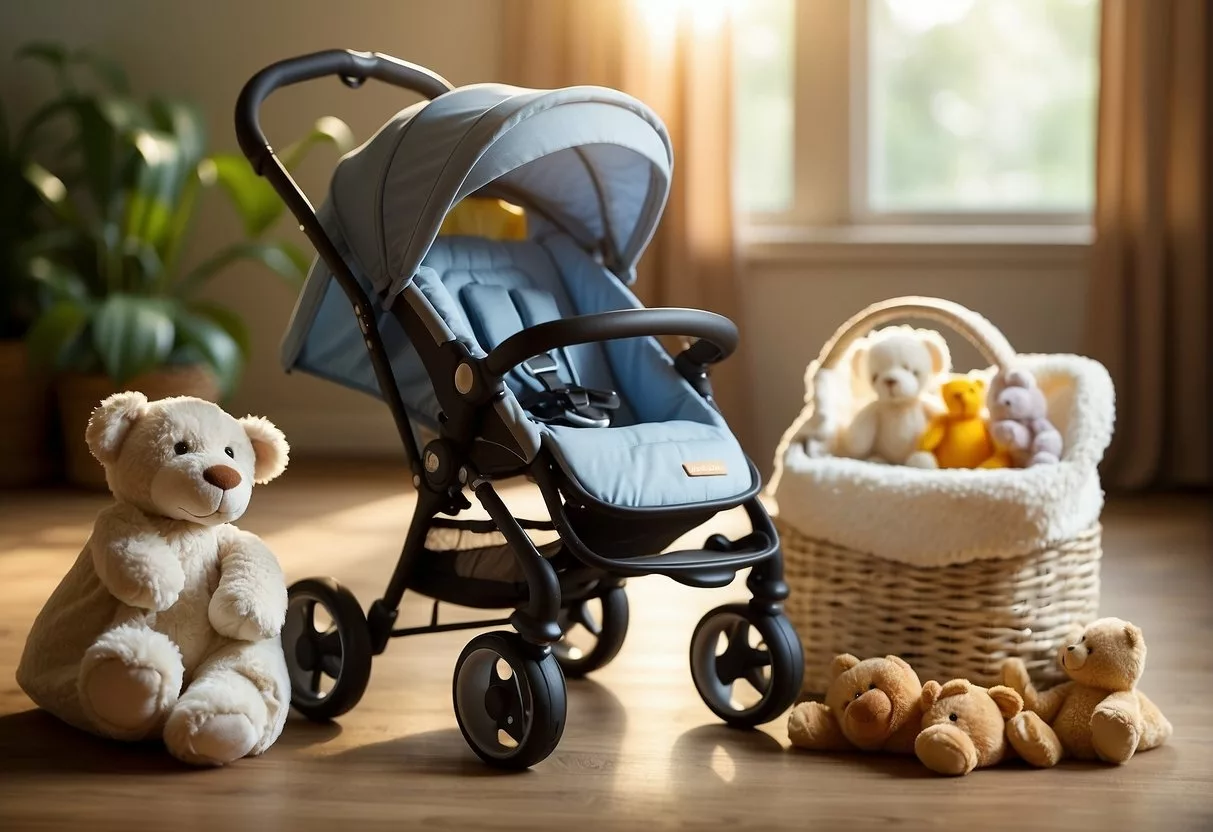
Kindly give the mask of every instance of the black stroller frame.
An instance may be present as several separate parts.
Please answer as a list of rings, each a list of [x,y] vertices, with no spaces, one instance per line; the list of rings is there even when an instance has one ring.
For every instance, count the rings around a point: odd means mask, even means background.
[[[564,676],[580,676],[609,662],[621,647],[628,619],[623,587],[628,577],[659,574],[694,587],[722,587],[747,567],[750,603],[721,606],[703,617],[691,641],[692,676],[705,704],[731,726],[752,727],[781,715],[799,693],[803,667],[802,647],[781,609],[787,594],[778,535],[757,495],[759,478],[751,461],[751,491],[730,500],[669,508],[626,508],[598,501],[562,470],[545,443],[529,466],[491,442],[473,443],[475,436],[506,435],[492,404],[506,394],[503,377],[514,366],[557,347],[638,336],[678,335],[698,339],[675,358],[675,366],[701,396],[712,401],[708,367],[735,351],[737,327],[719,315],[692,309],[630,309],[564,318],[521,330],[480,359],[455,339],[439,345],[411,304],[419,290],[410,283],[390,307],[426,368],[442,410],[439,437],[420,449],[376,324],[373,304],[304,194],[274,152],[260,125],[259,108],[270,94],[284,86],[334,75],[352,89],[373,78],[433,99],[453,88],[431,71],[378,53],[329,50],[278,62],[257,73],[243,88],[236,105],[236,132],[242,152],[282,198],[352,304],[383,399],[393,415],[417,491],[417,503],[400,556],[382,596],[364,614],[354,595],[331,579],[308,579],[291,586],[291,609],[283,636],[294,687],[292,704],[307,717],[327,721],[356,705],[368,683],[371,661],[394,637],[509,625],[514,630],[477,635],[458,659],[454,683],[454,706],[461,729],[471,748],[492,766],[527,768],[548,756],[560,740],[565,716]],[[430,567],[443,559],[425,546],[434,528],[474,533],[499,532],[514,553],[526,583],[506,590]],[[664,551],[675,539],[719,512],[742,504],[754,530],[737,540],[713,534],[700,550]],[[494,480],[524,475],[538,486],[552,520],[532,521],[515,519],[496,491]],[[395,623],[404,592],[411,589],[434,600],[430,625],[397,629]],[[439,602],[484,609],[515,609],[508,618],[439,624]],[[580,657],[560,648],[568,630],[579,623],[598,639],[593,649]],[[729,697],[732,683],[746,679],[760,695],[757,705],[739,706]],[[558,551],[542,553],[525,531],[554,529],[560,538]],[[471,489],[491,519],[458,519],[471,505],[463,490]],[[321,633],[313,622],[315,605],[326,607],[334,625]],[[602,602],[602,622],[594,622],[584,606],[593,598]],[[322,673],[335,679],[331,691],[320,692]],[[512,669],[508,680],[496,669],[502,658]],[[721,635],[727,647],[717,654]]]

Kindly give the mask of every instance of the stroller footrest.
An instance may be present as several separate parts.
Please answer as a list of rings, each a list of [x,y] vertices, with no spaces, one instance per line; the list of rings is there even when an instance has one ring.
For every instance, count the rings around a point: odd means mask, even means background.
[[[717,587],[727,585],[739,570],[752,566],[769,558],[777,550],[777,544],[764,534],[756,532],[736,541],[726,551],[718,544],[711,549],[679,550],[618,560],[601,558],[609,563],[610,571],[623,575],[662,574],[689,585],[700,587]]]

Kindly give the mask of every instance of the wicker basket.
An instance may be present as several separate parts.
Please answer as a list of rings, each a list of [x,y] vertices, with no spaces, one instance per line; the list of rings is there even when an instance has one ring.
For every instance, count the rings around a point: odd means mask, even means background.
[[[901,298],[875,305],[849,320],[828,342],[806,375],[806,407],[782,441],[768,494],[777,502],[787,581],[792,592],[785,606],[806,650],[805,694],[825,692],[831,658],[844,651],[862,657],[897,654],[912,664],[923,680],[963,677],[983,686],[997,683],[1005,658],[1021,657],[1040,684],[1059,681],[1055,652],[1073,629],[1098,617],[1101,549],[1099,514],[1103,501],[1096,468],[1112,434],[1112,383],[1100,364],[1075,356],[1018,356],[991,322],[952,302],[929,298]],[[814,412],[817,392],[828,371],[836,373],[851,344],[881,325],[904,318],[934,321],[962,334],[991,362],[990,375],[1023,366],[1036,374],[1049,400],[1050,416],[1066,440],[1061,463],[1024,470],[924,470],[843,459],[807,452],[821,427],[839,421]],[[957,522],[967,511],[990,522]]]

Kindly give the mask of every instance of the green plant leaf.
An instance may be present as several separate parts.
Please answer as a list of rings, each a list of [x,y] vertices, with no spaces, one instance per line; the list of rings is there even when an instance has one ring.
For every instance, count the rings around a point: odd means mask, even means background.
[[[178,341],[182,346],[195,348],[217,376],[224,395],[230,394],[234,390],[244,363],[244,358],[240,345],[225,328],[207,317],[193,313],[184,308],[176,307],[174,316]]]
[[[322,144],[331,144],[336,148],[339,154],[343,155],[356,147],[356,140],[350,127],[341,119],[331,116],[324,116],[317,120],[309,133],[285,148],[278,156],[287,170],[293,170],[314,146]]]
[[[206,151],[207,138],[204,118],[198,108],[189,102],[177,99],[154,99],[149,106],[149,111],[156,129],[174,138],[178,146],[183,165],[193,169],[202,159]]]
[[[245,361],[251,356],[252,348],[249,330],[243,319],[235,312],[227,307],[207,301],[191,301],[188,307],[191,312],[208,319],[224,329],[231,336],[238,346]]]
[[[115,383],[121,384],[160,365],[172,350],[175,336],[175,326],[166,304],[162,300],[125,294],[113,294],[97,308],[92,325],[93,344],[105,371]]]
[[[177,266],[190,227],[192,223],[197,197],[201,183],[197,164],[187,175],[179,198],[173,210],[166,229],[162,250],[165,282],[177,275]]]
[[[177,293],[182,296],[190,293],[207,280],[234,263],[245,259],[259,262],[286,279],[289,285],[297,291],[301,286],[310,263],[306,254],[295,245],[282,241],[277,242],[247,241],[229,246],[196,267],[178,284]]]
[[[91,317],[91,308],[78,302],[64,300],[51,305],[34,321],[26,336],[26,345],[32,361],[39,366],[62,370],[75,343],[79,340]]]
[[[29,155],[36,143],[38,131],[47,123],[60,114],[72,112],[78,103],[73,96],[64,96],[52,100],[40,106],[27,120],[18,135],[16,141],[17,153],[23,157]]]
[[[74,303],[87,305],[90,297],[87,285],[77,272],[59,263],[44,256],[33,256],[29,261],[28,272],[30,276],[47,294],[54,303]]]
[[[285,207],[271,185],[264,179],[256,174],[245,157],[232,154],[217,154],[210,157],[213,168],[214,179],[228,195],[241,218],[246,234],[251,237],[258,237],[274,223],[282,213]]]
[[[105,56],[99,54],[87,48],[79,48],[69,57],[71,63],[87,67],[110,90],[123,93],[129,91],[129,83],[124,69],[119,63]]]
[[[66,66],[68,59],[68,50],[60,44],[42,41],[26,43],[16,50],[15,56],[18,60],[29,59],[40,61],[55,69],[60,70]]]
[[[170,134],[136,129],[131,137],[138,154],[133,173],[131,186],[126,198],[126,207],[122,233],[125,246],[136,240],[158,249],[163,243],[172,220],[172,208],[180,192],[185,172],[181,149]]]
[[[37,163],[29,162],[24,165],[22,172],[25,179],[58,220],[67,224],[75,224],[78,218],[69,197],[68,189],[60,179]]]
[[[141,295],[160,295],[159,289],[163,282],[163,263],[158,252],[148,241],[135,237],[124,241],[122,249],[122,270],[125,288]]]

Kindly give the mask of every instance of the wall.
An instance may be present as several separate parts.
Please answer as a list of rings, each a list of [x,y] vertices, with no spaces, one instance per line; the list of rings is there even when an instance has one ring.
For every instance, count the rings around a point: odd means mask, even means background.
[[[232,110],[243,83],[258,69],[283,57],[334,47],[385,52],[432,68],[456,84],[495,80],[499,57],[499,8],[495,0],[342,0],[226,0],[191,3],[162,0],[16,0],[0,4],[0,95],[17,118],[30,110],[49,89],[36,67],[9,60],[18,45],[32,39],[58,40],[74,46],[86,45],[119,58],[127,67],[137,92],[175,93],[193,98],[207,115],[215,148],[235,151]],[[293,293],[273,275],[248,265],[233,269],[213,284],[212,294],[244,314],[252,330],[254,358],[230,410],[267,414],[283,428],[299,452],[402,452],[386,408],[371,399],[300,375],[285,376],[278,363],[278,345],[294,302]],[[285,145],[323,114],[344,117],[361,140],[416,98],[385,86],[370,84],[354,92],[331,79],[280,91],[263,109],[263,124],[270,139]],[[239,230],[217,193],[203,206],[189,258],[197,261]],[[316,204],[322,199],[335,156],[319,152],[297,176]],[[306,239],[285,221],[282,230],[306,246]]]

